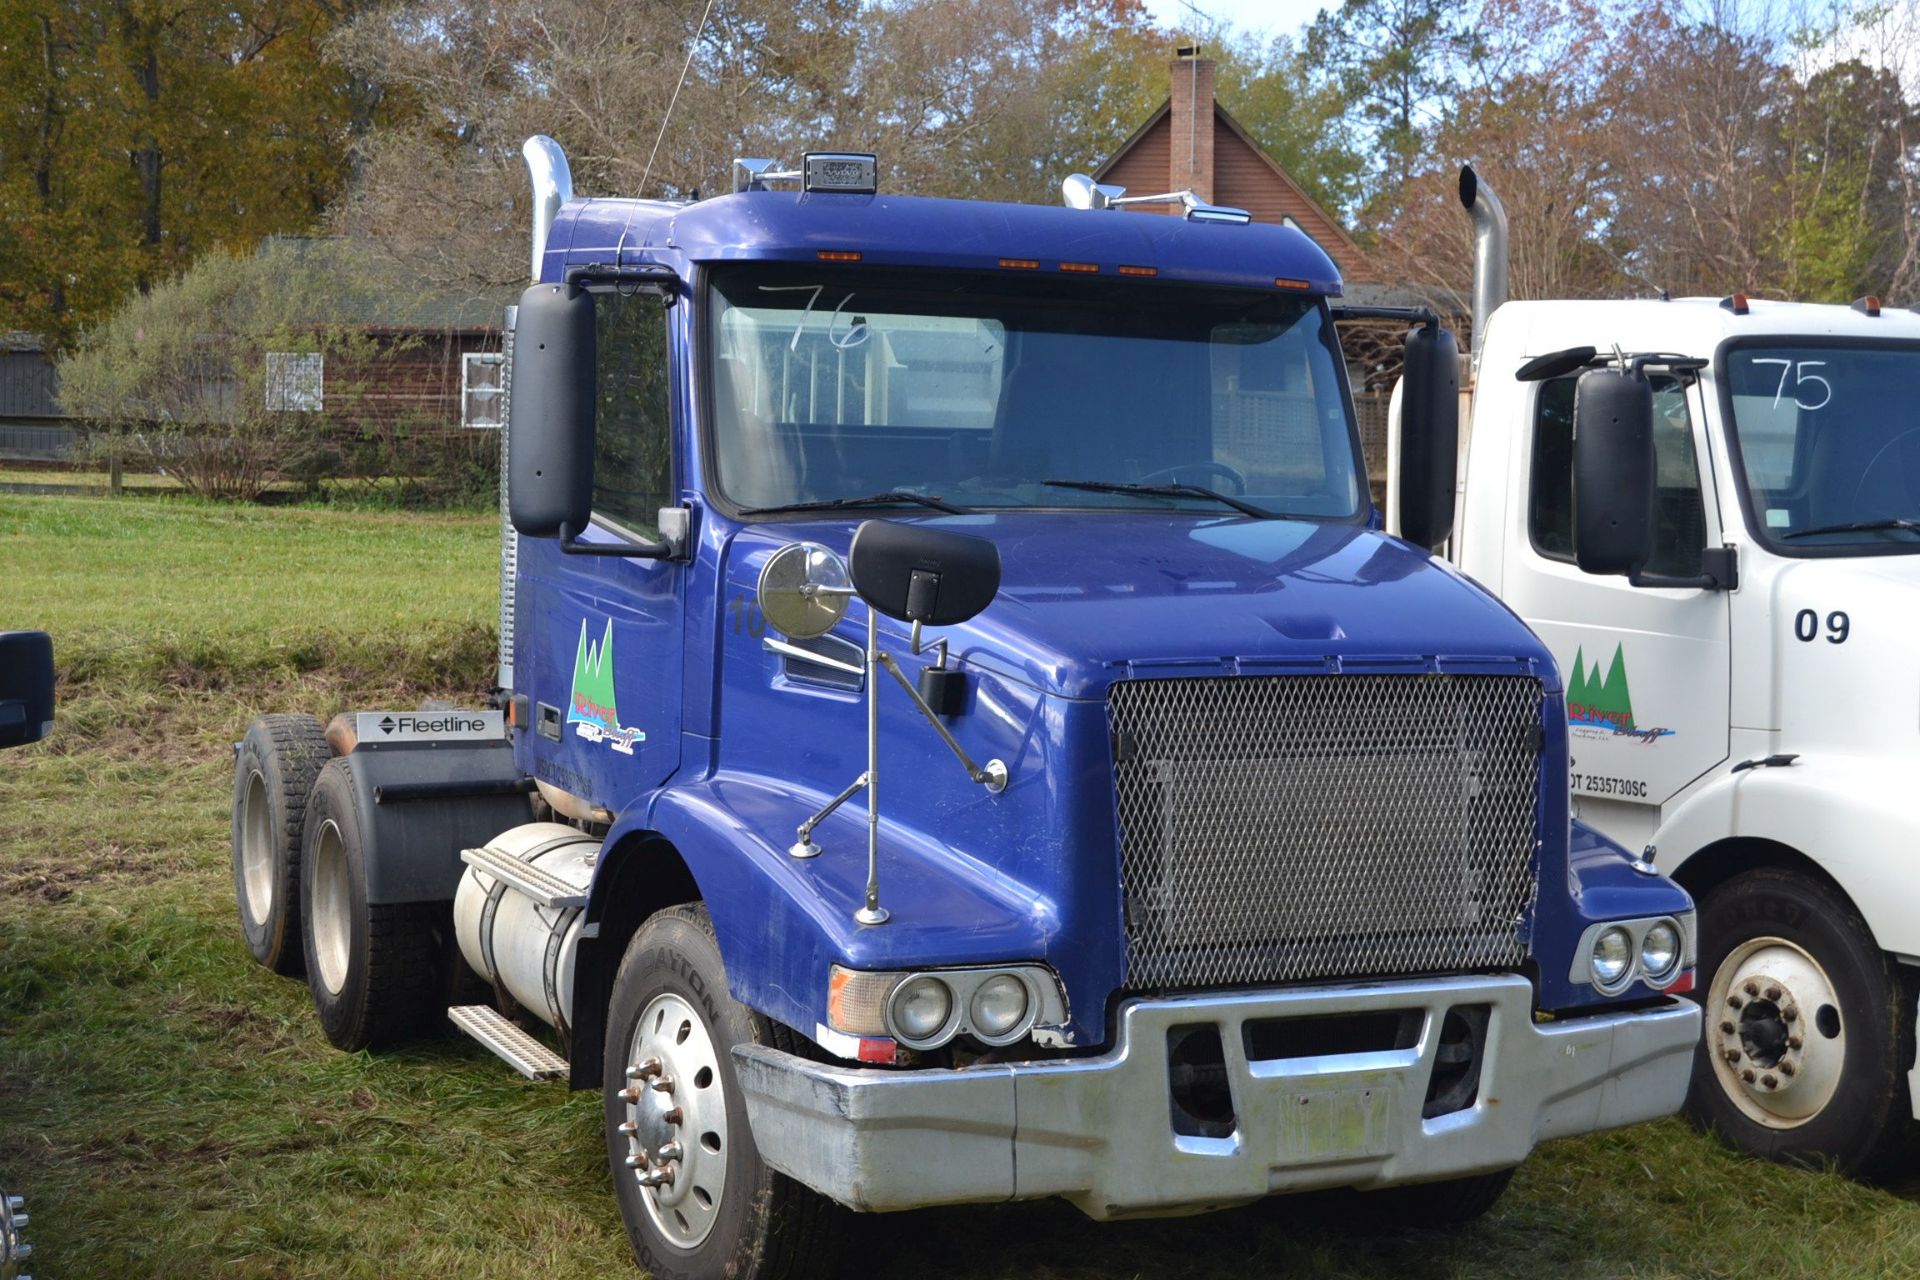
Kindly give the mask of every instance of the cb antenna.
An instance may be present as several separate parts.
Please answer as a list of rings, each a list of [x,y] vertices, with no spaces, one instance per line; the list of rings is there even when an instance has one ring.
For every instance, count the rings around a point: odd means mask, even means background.
[[[686,59],[658,131],[637,194],[644,196],[647,183],[660,146],[671,119],[698,45],[714,6],[714,0],[708,0],[700,22],[689,44]]]

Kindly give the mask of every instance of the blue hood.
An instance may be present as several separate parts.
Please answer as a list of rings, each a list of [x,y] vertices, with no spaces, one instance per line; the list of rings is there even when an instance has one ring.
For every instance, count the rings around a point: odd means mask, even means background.
[[[1414,546],[1352,525],[1175,514],[1025,513],[942,517],[894,517],[990,539],[999,546],[1004,576],[997,600],[972,623],[940,631],[959,660],[1049,693],[1072,698],[1101,698],[1113,679],[1151,675],[1201,675],[1374,667],[1452,669],[1487,663],[1532,662],[1551,689],[1557,684],[1551,658],[1539,641],[1498,601]],[[735,560],[757,574],[760,557],[738,553],[810,538],[844,553],[856,523],[833,521],[754,526],[742,532]],[[904,627],[883,619],[883,631],[904,636]],[[840,629],[853,640],[859,631],[850,621]]]

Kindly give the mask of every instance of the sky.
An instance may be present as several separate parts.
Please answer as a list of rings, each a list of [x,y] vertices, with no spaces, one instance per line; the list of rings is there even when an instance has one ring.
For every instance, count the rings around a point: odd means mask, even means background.
[[[1322,9],[1337,0],[1146,0],[1146,8],[1160,24],[1176,28],[1193,20],[1194,10],[1244,32],[1262,32],[1269,35],[1297,33]]]

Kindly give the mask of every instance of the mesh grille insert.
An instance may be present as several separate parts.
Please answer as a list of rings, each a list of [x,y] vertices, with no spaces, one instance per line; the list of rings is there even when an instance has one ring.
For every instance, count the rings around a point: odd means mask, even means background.
[[[1542,693],[1538,680],[1522,677],[1345,675],[1133,680],[1115,683],[1110,698],[1131,989],[1148,989],[1394,975],[1514,966],[1525,957],[1515,924],[1532,901]]]

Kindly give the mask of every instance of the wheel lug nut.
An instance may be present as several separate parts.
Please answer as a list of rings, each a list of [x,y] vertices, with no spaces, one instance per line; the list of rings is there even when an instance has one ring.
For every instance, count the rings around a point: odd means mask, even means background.
[[[647,1086],[656,1091],[666,1093],[671,1093],[675,1083],[672,1077],[668,1075],[661,1075],[650,1080]]]
[[[644,1153],[627,1155],[624,1160],[625,1167],[637,1170],[647,1167],[648,1159]]]
[[[657,1058],[647,1058],[637,1064],[630,1065],[626,1071],[626,1077],[629,1081],[644,1080],[660,1075],[663,1070],[663,1063]]]
[[[1742,1056],[1740,1051],[1736,1049],[1726,1049],[1723,1056],[1729,1065],[1737,1065],[1741,1059]]]
[[[1760,1083],[1765,1087],[1769,1089],[1777,1087],[1778,1081],[1774,1074],[1768,1073],[1762,1077]]]
[[[1719,1025],[1719,1029],[1722,1034],[1730,1035],[1735,1032],[1735,1025],[1730,1021],[1722,1021]]]
[[[656,1187],[673,1183],[672,1169],[665,1167],[651,1169],[640,1176],[638,1180],[642,1186]]]
[[[1760,993],[1759,984],[1755,981],[1749,980],[1743,984],[1743,989],[1748,997],[1758,997]]]
[[[637,1103],[643,1095],[643,1089],[639,1086],[632,1086],[618,1091],[617,1097],[629,1104]]]
[[[1765,996],[1770,1001],[1776,1001],[1780,999],[1781,995],[1781,989],[1777,986],[1770,985],[1766,989]]]
[[[1782,1010],[1782,1016],[1783,1020],[1789,1023],[1796,1021],[1798,1016],[1797,1006],[1789,1005]]]
[[[662,1118],[670,1125],[677,1126],[681,1124],[684,1118],[684,1113],[681,1107],[676,1106],[663,1113]]]
[[[618,1127],[618,1132],[622,1135],[628,1137],[634,1136],[637,1132],[638,1127],[637,1122],[629,1120],[630,1121],[623,1121]]]
[[[1793,1063],[1789,1061],[1784,1061],[1779,1064],[1778,1069],[1781,1074],[1788,1077],[1793,1077],[1797,1071]]]
[[[663,1164],[681,1159],[684,1154],[681,1144],[676,1141],[669,1141],[661,1146],[654,1154],[654,1158]]]
[[[1756,1080],[1756,1073],[1751,1069],[1746,1069],[1741,1072],[1741,1077],[1744,1082],[1751,1084]]]
[[[1800,1037],[1794,1036],[1790,1036],[1787,1040],[1787,1045],[1790,1050],[1800,1050],[1803,1046],[1803,1042]]]
[[[1737,995],[1729,995],[1727,1002],[1730,1007],[1737,1010],[1743,1007],[1743,1000]]]

